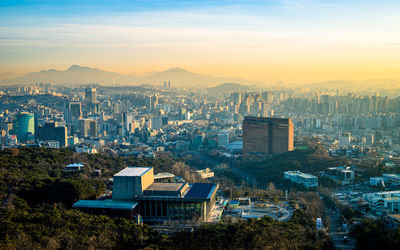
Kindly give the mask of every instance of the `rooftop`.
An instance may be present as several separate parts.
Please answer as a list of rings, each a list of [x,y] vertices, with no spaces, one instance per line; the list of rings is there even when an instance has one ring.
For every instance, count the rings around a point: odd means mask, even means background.
[[[295,175],[300,176],[304,178],[317,178],[317,177],[310,174],[299,172],[301,171],[286,171],[285,173],[292,175]]]
[[[114,175],[115,176],[141,176],[145,173],[151,169],[151,167],[128,167],[126,168]]]
[[[85,166],[81,163],[72,163],[74,164],[70,164],[65,167],[71,168],[76,167],[81,167]]]
[[[113,201],[115,200],[80,200],[72,205],[74,206],[72,207],[79,208],[102,208],[109,209],[126,210],[130,210],[137,206],[137,202]]]
[[[186,191],[188,187],[188,183],[175,183],[163,182],[159,183],[155,182],[150,185],[147,189],[143,191],[144,196],[175,196],[173,197],[181,196]]]
[[[187,184],[185,183],[170,183],[167,182],[163,183],[153,183],[145,190],[148,191],[177,191],[181,189],[183,185]]]
[[[154,179],[158,179],[169,178],[174,178],[175,176],[174,174],[166,172],[161,172],[163,173],[158,173],[154,175]]]
[[[190,189],[187,193],[184,198],[199,199],[206,199],[210,198],[215,189],[218,187],[218,184],[212,183],[194,183]]]
[[[392,173],[385,173],[381,175],[391,177],[400,178],[400,174]]]

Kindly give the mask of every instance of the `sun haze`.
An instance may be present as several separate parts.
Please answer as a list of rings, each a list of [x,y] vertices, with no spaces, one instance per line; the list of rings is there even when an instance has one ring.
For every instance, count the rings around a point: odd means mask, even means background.
[[[171,1],[44,1],[35,2],[15,1],[1,1],[0,6],[0,72],[24,73],[46,69],[64,69],[74,64],[89,66],[124,74],[163,70],[178,66],[197,73],[215,76],[227,76],[259,81],[279,81],[306,82],[332,80],[362,80],[382,78],[400,79],[400,32],[399,1],[385,1],[385,5],[378,1],[332,1],[312,0],[292,1],[288,0],[272,1]]]

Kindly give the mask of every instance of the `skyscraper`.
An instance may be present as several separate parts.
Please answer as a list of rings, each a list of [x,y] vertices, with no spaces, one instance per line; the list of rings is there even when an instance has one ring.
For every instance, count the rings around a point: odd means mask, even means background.
[[[293,150],[293,124],[291,120],[292,119],[282,118],[256,117],[252,116],[246,116],[243,122],[243,154],[251,153],[278,154]]]
[[[97,122],[96,120],[86,119],[80,119],[79,122],[80,137],[96,137],[97,135]]]
[[[87,88],[85,91],[85,102],[90,104],[94,104],[97,103],[96,94],[96,89],[94,88]]]
[[[18,140],[23,142],[28,140],[29,139],[29,135],[33,136],[35,133],[35,129],[34,114],[30,113],[19,113],[16,119],[16,131]]]
[[[71,118],[78,119],[82,117],[81,103],[79,102],[70,102],[69,105],[69,109]]]
[[[38,140],[49,141],[55,141],[59,142],[59,146],[62,147],[67,146],[67,127],[63,126],[56,126],[56,123],[52,122],[53,123],[46,123],[43,127],[39,126],[38,129],[37,134],[36,136]]]

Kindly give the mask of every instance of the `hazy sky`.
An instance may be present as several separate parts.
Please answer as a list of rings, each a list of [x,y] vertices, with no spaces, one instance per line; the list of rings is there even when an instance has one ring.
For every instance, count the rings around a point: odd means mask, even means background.
[[[64,69],[73,64],[89,66],[122,73],[158,71],[177,66],[199,73],[220,76],[229,76],[266,81],[287,80],[300,82],[338,79],[357,80],[380,78],[400,78],[400,1],[303,0],[259,1],[126,1],[118,0],[102,1],[72,0],[68,1],[46,0],[32,1],[0,0],[0,72],[25,72],[51,68]]]

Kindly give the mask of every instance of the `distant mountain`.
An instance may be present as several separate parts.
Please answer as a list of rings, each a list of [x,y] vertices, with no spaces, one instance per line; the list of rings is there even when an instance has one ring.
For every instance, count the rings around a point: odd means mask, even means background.
[[[255,87],[250,85],[244,85],[236,83],[224,83],[217,86],[208,88],[206,90],[208,93],[213,95],[218,94],[229,94],[235,92],[243,92],[255,90]]]
[[[9,72],[5,73],[0,73],[0,81],[3,80],[13,79],[18,77],[22,75],[21,74],[17,74]]]
[[[138,85],[144,84],[157,85],[162,85],[164,81],[170,81],[172,87],[196,87],[201,88],[230,81],[234,81],[242,83],[248,83],[248,81],[242,79],[228,78],[219,78],[193,73],[184,69],[178,68],[174,68],[161,72],[141,74],[134,74],[134,73],[127,75],[111,72],[101,70],[97,68],[84,67],[76,65],[73,65],[65,71],[52,69],[48,70],[42,70],[38,72],[29,73],[25,75],[11,79],[4,80],[0,80],[0,83],[29,84],[40,82],[58,84],[74,84],[97,83],[105,85],[113,85],[118,84],[129,85],[133,84]]]
[[[1,82],[9,83],[24,84],[36,83],[39,82],[59,84],[75,84],[94,83],[107,84],[127,82],[129,77],[121,74],[111,72],[103,71],[97,68],[83,67],[77,65],[73,65],[65,71],[54,70],[56,69],[42,70],[38,72],[30,73],[23,76]]]

